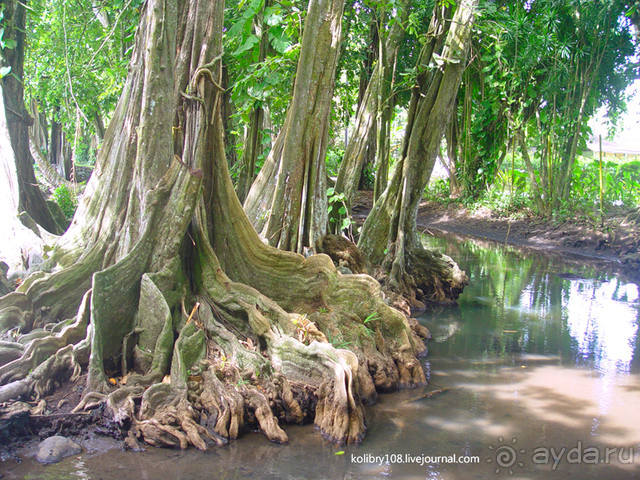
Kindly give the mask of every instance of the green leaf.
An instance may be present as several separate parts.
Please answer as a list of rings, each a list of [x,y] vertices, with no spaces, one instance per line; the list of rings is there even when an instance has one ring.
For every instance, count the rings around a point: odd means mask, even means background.
[[[232,53],[233,56],[238,56],[243,53],[251,49],[257,44],[259,43],[259,39],[256,35],[252,35],[247,38],[245,42]]]
[[[281,27],[270,28],[269,35],[269,39],[270,43],[277,52],[281,54],[285,53],[288,48],[290,47],[291,43]]]
[[[5,67],[0,67],[0,78],[2,78],[9,74],[11,70],[11,66],[3,66]]]
[[[277,26],[281,24],[283,20],[283,16],[276,13],[270,13],[266,15],[265,16],[264,20],[267,25],[272,26]]]

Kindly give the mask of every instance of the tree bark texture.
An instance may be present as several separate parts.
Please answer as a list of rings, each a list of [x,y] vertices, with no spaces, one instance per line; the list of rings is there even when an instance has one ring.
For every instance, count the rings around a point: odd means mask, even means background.
[[[395,167],[389,184],[365,221],[358,245],[373,264],[384,263],[388,271],[392,289],[411,295],[415,294],[428,301],[445,302],[457,298],[468,278],[449,257],[423,249],[415,226],[419,204],[435,163],[444,131],[451,115],[465,65],[476,0],[466,0],[458,3],[451,23],[447,22],[441,7],[435,6],[427,41],[419,57],[417,85],[412,94],[404,143],[402,157]]]
[[[19,209],[28,213],[37,223],[50,232],[55,234],[60,232],[60,228],[54,220],[46,205],[44,197],[38,187],[33,169],[33,161],[29,148],[29,141],[28,130],[32,122],[24,104],[23,85],[22,81],[23,75],[26,13],[25,2],[14,0],[7,0],[4,4],[4,40],[13,39],[16,43],[14,48],[4,48],[3,54],[6,65],[11,67],[11,72],[2,79],[3,87],[3,99],[9,133],[15,156],[19,191]]]
[[[378,28],[378,58],[361,101],[356,115],[354,131],[348,144],[339,170],[335,188],[337,192],[345,194],[347,206],[351,205],[358,187],[363,166],[371,149],[371,142],[372,132],[376,131],[375,150],[376,187],[374,187],[374,198],[376,190],[382,191],[386,185],[388,167],[390,126],[392,108],[392,88],[393,68],[396,60],[398,49],[404,33],[404,24],[408,16],[409,5],[407,0],[400,5],[397,17],[390,29],[386,34]]]
[[[224,2],[220,0],[195,0],[187,3],[158,0],[146,2],[137,36],[130,71],[84,198],[70,228],[50,255],[56,270],[27,278],[17,291],[0,298],[0,332],[16,327],[21,347],[0,346],[0,380],[0,402],[15,397],[44,397],[64,376],[75,378],[84,369],[88,370],[87,391],[77,410],[103,404],[113,423],[152,445],[205,448],[235,439],[246,426],[257,427],[273,442],[288,441],[278,419],[293,423],[314,422],[325,436],[339,442],[356,442],[365,434],[364,403],[375,400],[376,392],[425,383],[424,373],[416,356],[425,347],[406,318],[383,301],[378,283],[366,275],[340,275],[327,255],[305,256],[264,245],[250,223],[233,189],[225,157],[222,118],[221,58]]]
[[[301,252],[305,249],[313,249],[317,241],[325,235],[327,226],[327,209],[325,156],[327,147],[329,119],[334,86],[335,74],[341,39],[341,24],[344,0],[311,0],[309,4],[305,24],[292,101],[287,113],[284,124],[266,161],[250,190],[244,205],[245,210],[255,228],[270,245],[286,250]]]
[[[262,131],[265,127],[265,110],[260,102],[256,102],[249,115],[249,123],[244,141],[243,152],[241,159],[242,163],[242,167],[237,190],[239,199],[243,202],[246,198],[253,182],[255,178],[255,173],[258,157],[263,148],[262,141],[263,136]],[[268,44],[267,25],[263,23],[263,18],[261,14],[254,22],[253,27],[256,34],[260,36],[258,62],[263,62],[267,54]],[[262,11],[270,6],[269,0],[266,0]]]
[[[29,265],[25,264],[32,255],[42,255],[42,244],[41,233],[36,225],[32,225],[33,231],[19,221],[19,185],[16,167],[15,155],[9,134],[5,112],[4,103],[0,107],[0,202],[2,206],[0,210],[0,223],[2,227],[0,231],[0,261],[7,264],[9,275],[27,269]]]

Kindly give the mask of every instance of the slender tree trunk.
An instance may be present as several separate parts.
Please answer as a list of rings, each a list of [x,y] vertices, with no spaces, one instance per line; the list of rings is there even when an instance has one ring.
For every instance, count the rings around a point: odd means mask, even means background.
[[[37,223],[50,232],[59,233],[61,229],[54,220],[46,205],[44,197],[38,187],[33,169],[33,160],[30,153],[28,129],[33,122],[24,105],[23,84],[22,80],[23,76],[26,12],[25,3],[14,0],[7,0],[4,4],[4,17],[3,21],[4,35],[4,40],[13,39],[16,43],[15,48],[10,49],[6,48],[2,51],[6,65],[11,67],[11,73],[2,79],[3,87],[3,100],[6,112],[8,129],[15,156],[19,190],[19,209],[28,213]]]
[[[262,142],[265,117],[265,111],[261,103],[256,102],[249,115],[249,123],[244,141],[242,157],[241,156],[242,169],[238,183],[238,196],[241,201],[245,201],[256,175],[256,168],[258,157],[263,150],[263,146]],[[254,20],[254,30],[260,37],[258,62],[263,62],[267,55],[268,43],[267,27],[261,15],[258,19]],[[264,3],[264,10],[270,6],[269,0]]]
[[[104,138],[105,132],[105,128],[103,120],[100,112],[96,111],[93,116],[93,121],[95,129],[95,133],[98,146],[101,144]]]
[[[88,369],[87,392],[76,410],[105,404],[105,414],[120,428],[153,445],[206,448],[236,438],[247,422],[277,443],[288,440],[277,419],[297,423],[311,418],[325,436],[337,441],[357,442],[364,435],[364,402],[374,400],[377,392],[423,383],[426,379],[416,356],[424,347],[405,317],[383,302],[379,284],[366,275],[340,275],[326,255],[305,256],[264,245],[244,213],[232,186],[225,157],[222,118],[221,59],[224,3],[219,0],[194,0],[190,2],[150,0],[144,4],[129,74],[84,196],[71,226],[50,255],[55,271],[26,279],[20,290],[0,298],[0,332],[19,326],[21,332],[56,322],[51,334],[30,342],[19,357],[0,366],[0,403],[17,397],[44,396],[54,388],[54,378],[76,378],[83,369]],[[329,340],[350,344],[350,351],[333,347]],[[313,28],[318,19],[309,14],[307,20]]]
[[[354,131],[340,167],[336,184],[336,191],[345,194],[347,205],[351,205],[359,183],[361,173],[366,160],[372,149],[371,138],[375,138],[374,146],[376,154],[375,160],[376,180],[374,187],[374,197],[386,184],[389,153],[390,123],[393,106],[392,101],[392,87],[393,71],[400,43],[404,34],[404,24],[408,16],[408,2],[404,1],[399,8],[398,16],[387,35],[382,35],[378,28],[378,58],[361,101],[356,115]]]
[[[61,177],[49,161],[47,157],[49,151],[48,146],[48,139],[46,119],[45,115],[39,111],[36,100],[32,100],[30,108],[30,113],[34,121],[33,125],[29,128],[29,146],[31,154],[38,168],[41,177],[44,182],[51,187],[55,188],[64,184],[69,188],[71,184]]]
[[[49,163],[53,166],[60,177],[66,180],[70,179],[72,159],[72,149],[68,141],[61,124],[58,120],[54,118],[51,124],[51,128],[50,147],[48,153]],[[59,113],[59,106],[54,110]]]
[[[520,147],[521,152],[527,171],[534,195],[534,200],[538,209],[542,213],[547,213],[547,207],[552,206],[549,204],[545,204],[540,186],[536,177],[534,168],[529,155],[527,143],[523,132],[519,128],[514,134]]]
[[[359,110],[367,90],[368,85],[376,65],[379,51],[379,40],[377,23],[373,20],[370,27],[369,44],[366,51],[366,58],[363,65],[359,81],[358,102],[356,112]],[[369,136],[361,171],[359,175],[360,180],[357,188],[363,190],[372,187],[364,172],[368,167],[371,172],[375,172],[376,150],[376,126],[374,125],[370,130]],[[349,119],[345,118],[345,123],[349,124]],[[345,140],[345,151],[348,144]]]
[[[375,138],[377,104],[376,95],[380,78],[380,70],[375,66],[356,115],[354,128],[338,171],[335,189],[340,193],[345,193],[346,204],[350,207],[357,189],[362,170],[367,158],[371,151],[375,152]]]
[[[262,149],[262,131],[264,127],[264,110],[261,106],[257,106],[251,112],[249,118],[249,123],[245,137],[243,153],[241,159],[242,165],[242,169],[238,184],[238,196],[241,201],[245,199],[255,178],[255,172],[258,156]]]
[[[462,190],[458,180],[457,167],[459,160],[459,141],[458,143],[459,134],[458,121],[456,112],[457,108],[456,104],[448,125],[445,131],[445,136],[447,151],[447,159],[444,163],[449,177],[450,195],[453,198],[457,198],[461,195]]]
[[[425,45],[420,55],[418,85],[414,90],[410,105],[402,159],[397,163],[388,186],[366,219],[358,246],[373,264],[383,262],[389,272],[391,285],[394,289],[432,301],[445,302],[456,298],[467,281],[466,276],[449,257],[423,249],[417,233],[416,218],[419,204],[431,174],[439,149],[444,130],[452,113],[465,65],[474,12],[478,0],[465,0],[457,3],[456,11],[448,29],[441,7],[436,6],[428,35],[429,40]],[[432,60],[438,62],[439,68],[432,70],[425,69]]]
[[[333,94],[335,74],[341,39],[341,23],[344,0],[310,0],[307,13],[292,100],[283,126],[261,171],[251,188],[244,205],[247,214],[258,232],[273,246],[286,250],[301,252],[307,248],[314,249],[317,241],[325,235],[327,227],[327,209],[325,159],[328,135],[329,116]]]
[[[376,202],[386,187],[388,179],[389,165],[391,129],[391,122],[394,104],[393,85],[394,72],[397,59],[397,54],[399,43],[399,39],[392,51],[380,55],[384,61],[380,64],[384,65],[379,85],[378,100],[378,116],[376,128],[376,160],[375,165],[374,202]],[[389,61],[386,56],[390,53],[393,55],[392,65],[389,65]]]
[[[238,160],[236,148],[236,134],[233,132],[234,128],[234,122],[233,118],[235,111],[233,103],[231,99],[232,90],[229,85],[228,70],[223,64],[222,81],[221,85],[225,90],[222,105],[222,113],[226,150],[227,161],[230,167],[234,166]]]

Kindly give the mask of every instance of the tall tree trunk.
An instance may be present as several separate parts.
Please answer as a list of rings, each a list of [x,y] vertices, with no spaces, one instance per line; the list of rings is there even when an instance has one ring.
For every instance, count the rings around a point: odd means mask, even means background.
[[[24,106],[23,84],[22,80],[23,76],[26,13],[25,2],[14,0],[6,0],[4,4],[4,17],[3,21],[4,35],[4,40],[11,39],[16,41],[15,47],[11,49],[6,48],[2,51],[6,65],[11,67],[11,73],[2,78],[3,88],[3,100],[7,118],[7,124],[16,162],[16,167],[19,189],[19,209],[28,213],[37,223],[50,232],[58,233],[62,230],[55,222],[48,209],[41,191],[38,187],[33,169],[33,161],[29,148],[29,139],[28,130],[33,122]]]
[[[265,110],[260,102],[256,102],[249,115],[249,122],[244,141],[242,157],[241,156],[242,168],[238,183],[238,196],[241,201],[245,200],[248,194],[256,174],[255,172],[258,158],[263,149],[262,139],[263,135],[265,115]],[[267,31],[267,27],[262,14],[254,20],[253,25],[254,31],[260,38],[258,57],[258,62],[262,62],[266,59],[268,46],[269,44]],[[263,14],[265,9],[269,8],[270,4],[269,0],[264,3]]]
[[[329,117],[333,93],[336,68],[341,39],[341,23],[344,0],[311,0],[308,7],[292,100],[283,126],[263,167],[251,188],[244,205],[247,214],[257,231],[273,246],[286,250],[301,252],[307,248],[314,249],[317,241],[325,235],[327,227],[327,209],[325,159],[328,136]]]
[[[391,181],[364,223],[359,246],[367,257],[374,263],[383,262],[389,273],[392,288],[431,301],[444,302],[457,298],[467,280],[466,276],[451,259],[443,255],[428,251],[422,247],[417,231],[416,222],[418,207],[438,154],[443,133],[453,110],[462,75],[465,67],[472,22],[477,0],[465,0],[458,2],[454,16],[450,23],[445,19],[440,7],[436,6],[428,34],[428,40],[420,55],[418,85],[413,91],[409,112],[402,158],[395,166]],[[433,61],[438,67],[429,71],[425,68]]]
[[[0,261],[6,263],[9,268],[8,272],[9,276],[15,273],[27,270],[29,259],[35,255],[41,255],[43,243],[37,226],[31,225],[31,229],[21,223],[19,219],[19,184],[17,174],[15,154],[10,139],[5,112],[4,102],[0,107],[0,202],[2,206],[0,210],[0,255]]]
[[[49,149],[48,132],[45,114],[39,111],[38,104],[33,98],[30,107],[30,114],[34,120],[33,124],[29,129],[29,146],[31,154],[39,170],[40,176],[45,183],[54,189],[63,184],[70,188],[72,185],[65,179],[59,175],[47,158]]]
[[[393,61],[390,66],[387,58],[388,52],[380,55],[382,68],[381,81],[379,84],[378,101],[378,115],[376,129],[376,158],[375,165],[374,202],[376,202],[386,187],[388,179],[391,131],[391,122],[394,104],[393,85],[393,79],[397,57],[398,43],[390,53],[393,54]]]
[[[404,33],[404,24],[408,16],[408,2],[404,1],[399,7],[399,12],[389,32],[385,35],[378,28],[378,60],[375,65],[364,94],[360,102],[355,121],[355,127],[339,170],[335,188],[337,192],[345,194],[346,202],[350,206],[358,187],[363,166],[372,149],[371,138],[375,138],[374,148],[376,153],[376,172],[380,171],[380,175],[376,174],[376,186],[373,194],[383,183],[386,187],[386,177],[389,148],[390,124],[392,109],[392,87],[393,69],[396,61],[398,49]]]
[[[105,128],[103,120],[101,115],[99,111],[96,111],[93,116],[93,121],[95,130],[95,134],[97,142],[95,142],[99,145],[101,144],[104,138],[105,132]]]
[[[424,383],[425,378],[416,354],[424,348],[405,317],[382,301],[379,284],[365,275],[340,275],[326,255],[306,257],[264,245],[241,209],[227,170],[221,112],[221,59],[224,3],[220,0],[195,0],[188,2],[149,0],[144,6],[128,77],[85,194],[72,224],[50,256],[60,268],[49,274],[27,278],[19,291],[0,298],[0,332],[18,326],[23,332],[56,321],[52,334],[31,342],[20,357],[0,366],[0,403],[16,397],[43,396],[54,387],[53,378],[76,378],[82,369],[88,368],[87,392],[77,410],[102,404],[116,426],[130,426],[134,436],[155,445],[204,448],[236,438],[246,422],[261,429],[270,440],[284,442],[288,437],[278,424],[278,417],[294,423],[312,418],[323,434],[336,441],[358,441],[364,433],[363,402],[374,400],[377,391]],[[333,347],[327,338],[349,343],[351,351]],[[306,17],[312,27],[318,19]]]
[[[233,103],[231,99],[232,94],[232,90],[229,85],[228,70],[224,64],[223,66],[221,86],[226,90],[223,95],[222,108],[222,115],[224,131],[226,156],[229,167],[233,167],[238,162],[236,147],[236,135],[234,131],[234,124],[233,117],[235,112]]]
[[[454,105],[454,111],[453,111],[449,122],[445,131],[445,136],[447,151],[447,159],[443,163],[448,173],[450,189],[450,194],[451,198],[457,198],[461,195],[462,191],[461,187],[458,181],[457,170],[457,166],[459,162],[459,143],[458,145],[459,131],[458,122],[456,113],[457,105]]]
[[[55,117],[51,124],[50,147],[48,153],[49,163],[53,165],[58,175],[66,180],[70,179],[72,159],[71,160],[72,150],[61,124]],[[55,107],[55,113],[59,112],[59,107]]]
[[[241,158],[242,168],[238,183],[238,196],[241,201],[245,199],[255,178],[255,172],[258,156],[262,149],[262,135],[261,133],[264,128],[264,109],[260,106],[256,106],[252,110],[249,116],[249,123],[245,137],[243,153]]]
[[[369,43],[366,50],[366,57],[362,69],[359,81],[358,100],[356,114],[359,110],[366,93],[369,83],[377,62],[379,47],[378,27],[376,22],[372,20],[370,28]],[[361,171],[359,175],[360,179],[357,189],[364,190],[372,186],[369,180],[365,174],[365,171],[368,167],[371,172],[375,172],[376,152],[376,126],[370,129],[369,139],[367,144]],[[345,124],[349,125],[349,119],[345,117]],[[345,136],[345,149],[347,148],[348,144]],[[347,131],[345,126],[345,135]]]

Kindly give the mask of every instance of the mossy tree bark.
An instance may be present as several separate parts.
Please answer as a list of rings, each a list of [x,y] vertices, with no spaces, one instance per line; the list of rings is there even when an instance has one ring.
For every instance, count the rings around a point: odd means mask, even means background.
[[[60,227],[56,223],[46,205],[44,197],[38,187],[33,168],[33,161],[29,148],[29,142],[28,129],[32,122],[24,104],[23,74],[24,60],[26,12],[26,2],[14,0],[8,0],[4,2],[3,37],[5,41],[12,40],[16,42],[14,48],[6,48],[2,49],[3,63],[11,68],[10,73],[2,78],[3,90],[3,99],[9,133],[16,161],[16,167],[19,189],[19,209],[26,212],[41,226],[50,232],[55,234],[60,233]]]
[[[382,300],[379,283],[364,275],[340,275],[326,255],[306,257],[265,245],[254,230],[234,192],[225,159],[220,89],[224,1],[147,1],[137,35],[130,71],[84,198],[71,226],[51,254],[58,268],[52,273],[29,277],[17,291],[0,299],[0,330],[15,329],[20,344],[0,345],[0,402],[19,397],[45,395],[61,381],[87,368],[87,392],[78,409],[104,403],[115,422],[130,429],[130,442],[140,438],[154,445],[206,448],[237,437],[244,425],[258,426],[273,442],[288,440],[279,423],[313,421],[326,436],[336,441],[358,441],[365,432],[363,403],[374,400],[377,391],[424,383],[425,377],[416,355],[424,349],[419,328]]]
[[[395,167],[389,184],[365,221],[358,245],[373,264],[383,263],[389,274],[391,287],[410,296],[416,295],[428,301],[445,302],[457,298],[467,280],[466,276],[449,257],[423,249],[415,226],[418,207],[438,154],[444,130],[450,118],[465,66],[472,21],[477,0],[465,0],[458,3],[452,21],[446,20],[446,9],[436,6],[425,44],[419,56],[417,84],[412,94],[402,157]]]
[[[376,182],[374,188],[374,196],[377,200],[376,192],[381,192],[386,185],[388,167],[390,126],[392,109],[392,92],[393,72],[400,43],[402,39],[409,8],[408,1],[404,1],[399,4],[395,19],[387,31],[380,25],[377,30],[378,46],[377,60],[356,114],[354,130],[340,166],[336,182],[336,191],[345,194],[346,202],[350,207],[358,187],[363,166],[371,148],[372,133],[376,131],[375,153]],[[382,19],[388,17],[381,6],[380,7]]]
[[[269,244],[282,249],[301,253],[306,247],[313,250],[317,241],[327,232],[327,207],[325,157],[327,147],[329,118],[334,87],[335,74],[341,39],[341,25],[344,0],[311,0],[308,7],[292,99],[283,126],[265,163],[253,184],[244,203],[245,210],[254,227]]]

